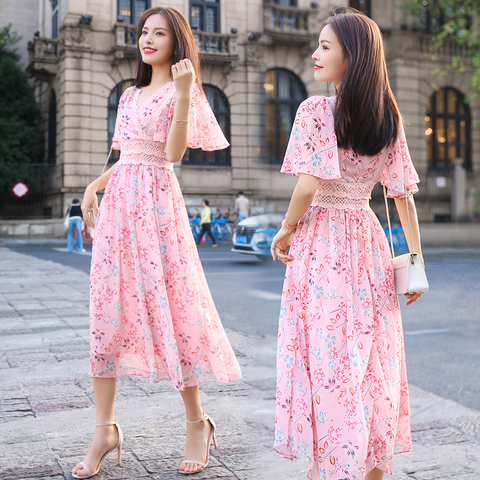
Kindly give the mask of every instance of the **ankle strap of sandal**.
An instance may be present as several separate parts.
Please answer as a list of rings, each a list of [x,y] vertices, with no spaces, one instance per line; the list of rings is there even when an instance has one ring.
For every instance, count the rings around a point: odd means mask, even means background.
[[[193,421],[186,419],[186,422],[192,424],[200,423],[201,422],[209,420],[207,414],[204,413],[202,417],[202,418]]]
[[[117,421],[115,419],[113,423],[108,423],[96,424],[96,427],[100,427],[111,426],[117,425]]]

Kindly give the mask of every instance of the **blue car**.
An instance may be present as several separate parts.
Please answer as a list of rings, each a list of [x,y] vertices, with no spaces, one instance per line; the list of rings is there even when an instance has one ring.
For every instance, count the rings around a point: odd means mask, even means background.
[[[273,238],[279,229],[284,218],[284,214],[264,214],[253,216],[243,220],[235,225],[232,241],[233,245],[232,251],[234,252],[255,255],[259,257],[263,257],[270,256],[270,249]]]

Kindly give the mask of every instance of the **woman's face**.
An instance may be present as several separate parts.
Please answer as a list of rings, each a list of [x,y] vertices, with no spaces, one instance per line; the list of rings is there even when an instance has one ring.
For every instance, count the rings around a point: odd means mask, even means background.
[[[143,27],[141,35],[139,39],[139,46],[143,62],[153,66],[161,65],[172,62],[174,51],[174,44],[173,35],[165,18],[160,14],[153,14],[147,18]]]
[[[326,25],[322,30],[319,39],[319,46],[312,56],[315,61],[314,70],[314,78],[318,81],[333,81],[338,90],[346,71],[347,65],[347,61],[344,57],[342,48],[336,35],[330,25]]]

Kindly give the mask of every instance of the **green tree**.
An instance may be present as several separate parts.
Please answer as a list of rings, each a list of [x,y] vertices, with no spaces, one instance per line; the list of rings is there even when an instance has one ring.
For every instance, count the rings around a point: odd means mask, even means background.
[[[18,181],[27,182],[31,185],[35,180],[31,164],[41,162],[44,150],[43,135],[39,128],[42,121],[40,109],[35,99],[32,89],[28,83],[26,74],[19,63],[20,57],[15,51],[13,47],[19,40],[17,34],[11,30],[11,24],[0,29],[0,169],[0,186],[2,190],[10,188]]]
[[[468,71],[472,71],[471,84],[474,90],[472,98],[480,97],[480,30],[477,25],[480,20],[480,0],[401,0],[397,6],[405,11],[412,20],[409,25],[414,28],[422,28],[426,19],[430,18],[429,24],[433,38],[432,47],[432,58],[437,61],[439,52],[446,41],[454,41],[466,47],[464,56],[453,56],[450,68],[462,74]],[[444,75],[448,72],[441,68],[434,71],[436,75]]]

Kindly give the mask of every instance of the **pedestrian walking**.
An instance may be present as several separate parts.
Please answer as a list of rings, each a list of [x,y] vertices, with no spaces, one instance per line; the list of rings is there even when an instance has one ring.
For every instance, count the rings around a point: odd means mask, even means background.
[[[72,204],[68,207],[66,215],[68,218],[67,243],[67,252],[71,253],[73,250],[75,242],[75,231],[76,233],[76,250],[79,252],[83,252],[87,251],[83,248],[82,225],[83,220],[81,206],[79,199],[72,199]]]
[[[199,245],[205,233],[212,241],[212,247],[217,247],[218,245],[211,231],[211,210],[209,206],[209,200],[202,200],[202,206],[203,208],[201,214],[200,223],[201,229],[199,237],[198,236],[197,246]]]
[[[239,191],[237,197],[235,201],[235,209],[237,213],[237,222],[239,222],[249,217],[249,199],[245,196],[243,191]]]
[[[119,162],[86,188],[82,208],[87,224],[92,225],[90,214],[97,213],[96,188],[105,190],[95,229],[91,271],[90,311],[91,351],[90,374],[93,378],[97,425],[91,446],[84,460],[73,468],[74,478],[85,478],[95,475],[107,453],[118,449],[119,461],[123,437],[114,415],[116,378],[127,375],[146,376],[153,382],[169,379],[181,395],[186,409],[186,452],[178,470],[185,474],[198,473],[207,466],[211,440],[215,440],[215,423],[200,407],[199,385],[213,375],[221,382],[235,381],[241,377],[239,366],[221,323],[210,293],[189,225],[189,220],[180,188],[172,165],[182,159],[187,147],[214,150],[226,148],[228,144],[203,93],[200,80],[200,64],[195,41],[187,19],[177,9],[157,7],[146,10],[139,21],[137,32],[137,70],[133,86],[124,91],[120,99],[112,147],[121,151]]]
[[[309,455],[309,478],[315,480],[382,480],[385,472],[392,474],[393,454],[411,450],[408,389],[400,308],[395,291],[392,262],[386,237],[378,220],[368,204],[371,192],[377,181],[388,188],[388,195],[394,199],[405,232],[408,228],[406,205],[408,201],[414,252],[421,253],[419,228],[412,194],[416,193],[419,179],[412,163],[406,141],[402,119],[388,81],[381,31],[371,19],[355,10],[344,7],[335,11],[323,24],[317,50],[313,53],[315,81],[333,81],[337,94],[331,97],[312,96],[298,107],[281,172],[299,176],[285,219],[272,244],[272,256],[286,263],[278,337],[275,451],[292,461],[300,453]],[[407,294],[407,305],[417,300],[421,294]],[[405,199],[403,177],[408,194]]]

